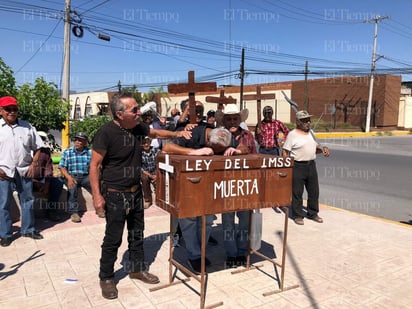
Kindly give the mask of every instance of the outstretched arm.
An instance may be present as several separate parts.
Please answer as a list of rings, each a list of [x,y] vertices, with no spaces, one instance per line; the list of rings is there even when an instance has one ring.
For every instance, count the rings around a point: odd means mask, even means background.
[[[183,147],[172,142],[170,142],[165,145],[164,144],[163,149],[162,149],[164,153],[182,155],[200,155],[198,156],[205,155],[213,155],[213,151],[211,148],[207,147],[202,148],[198,149],[195,149]]]

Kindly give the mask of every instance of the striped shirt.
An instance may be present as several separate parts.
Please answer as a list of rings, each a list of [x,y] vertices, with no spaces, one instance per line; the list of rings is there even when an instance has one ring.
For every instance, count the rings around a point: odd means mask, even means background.
[[[77,151],[75,147],[67,148],[63,153],[59,164],[59,168],[66,168],[69,174],[74,175],[84,174],[83,175],[89,174],[89,170],[91,158],[91,151],[88,147],[84,147],[83,151]]]

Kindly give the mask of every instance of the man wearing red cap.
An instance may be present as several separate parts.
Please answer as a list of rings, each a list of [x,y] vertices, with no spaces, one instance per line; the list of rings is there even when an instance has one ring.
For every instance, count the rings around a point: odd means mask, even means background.
[[[9,246],[12,241],[12,222],[10,214],[10,207],[13,191],[17,191],[19,196],[21,207],[21,235],[24,237],[29,237],[33,239],[42,239],[43,237],[34,227],[34,213],[33,206],[34,198],[32,192],[32,179],[34,167],[31,162],[37,162],[37,158],[39,154],[36,150],[45,146],[37,131],[28,122],[18,119],[18,105],[16,99],[10,96],[0,97],[0,114],[2,117],[0,120],[0,239],[1,237],[0,245],[4,247]],[[32,158],[32,153],[36,154]]]

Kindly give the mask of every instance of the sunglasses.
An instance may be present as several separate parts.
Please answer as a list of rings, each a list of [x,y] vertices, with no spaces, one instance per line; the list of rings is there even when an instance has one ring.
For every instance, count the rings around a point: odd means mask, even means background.
[[[18,112],[18,108],[16,107],[3,107],[4,110],[8,113],[12,113],[12,112],[16,113]]]
[[[134,108],[130,110],[131,113],[136,114],[137,114],[137,113],[140,109],[140,107],[136,106]]]
[[[304,118],[302,119],[299,120],[303,123],[306,123],[311,122],[311,119],[309,118]]]

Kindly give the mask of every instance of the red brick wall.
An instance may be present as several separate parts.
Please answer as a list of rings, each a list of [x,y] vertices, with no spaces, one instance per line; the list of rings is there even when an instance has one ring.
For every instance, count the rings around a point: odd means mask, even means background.
[[[316,118],[321,118],[326,122],[346,123],[363,128],[365,128],[367,108],[369,93],[370,76],[356,77],[347,76],[347,77],[330,78],[313,80],[308,80],[308,111]],[[371,127],[397,127],[397,122],[401,82],[401,76],[385,75],[376,75],[374,82],[374,87],[372,104],[371,123]],[[304,109],[304,99],[305,81],[296,81],[292,83],[292,99],[299,104],[299,109]],[[332,116],[331,111],[336,107],[336,113]],[[294,113],[292,113],[292,120],[294,121]]]

